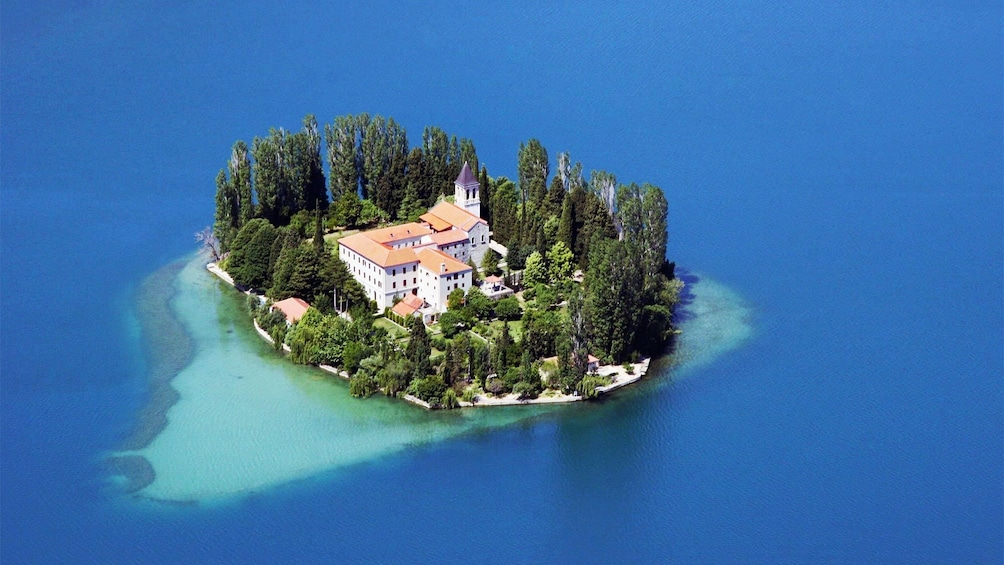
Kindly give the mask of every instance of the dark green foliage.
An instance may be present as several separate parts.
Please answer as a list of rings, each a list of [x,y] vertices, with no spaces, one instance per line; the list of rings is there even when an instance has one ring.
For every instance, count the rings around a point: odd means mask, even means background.
[[[374,376],[364,371],[359,371],[350,378],[349,385],[350,394],[354,397],[361,398],[367,397],[378,391],[378,382]]]
[[[547,191],[547,179],[549,175],[549,165],[547,152],[538,139],[531,139],[525,144],[521,143],[518,154],[518,178],[522,203],[532,202],[536,206],[543,201]]]
[[[343,359],[343,367],[348,373],[353,374],[359,369],[360,362],[371,354],[371,349],[361,343],[353,341],[346,344],[344,348]]]
[[[530,383],[523,381],[519,381],[512,386],[512,393],[516,394],[519,400],[525,400],[537,398],[539,394],[539,390]]]
[[[510,249],[510,256],[513,247],[519,243],[519,196],[515,184],[506,177],[500,177],[489,183],[491,187],[490,192],[491,226],[494,233],[494,238]],[[511,258],[509,263],[512,268]]]
[[[517,270],[521,270],[525,268],[526,259],[536,250],[534,247],[517,245],[509,248],[509,253],[506,258],[508,267],[510,271]]]
[[[522,309],[520,306],[518,299],[513,296],[507,297],[497,301],[494,306],[494,313],[497,318],[504,321],[509,321],[519,319],[522,315]]]
[[[405,357],[411,362],[414,378],[420,378],[430,373],[432,367],[430,359],[432,350],[430,340],[423,321],[418,317],[412,317],[410,320],[410,337],[405,352]]]
[[[339,226],[349,227],[353,227],[357,225],[362,211],[362,203],[357,193],[353,192],[345,192],[333,203],[331,211],[335,224]]]
[[[494,304],[492,300],[485,296],[483,292],[478,287],[472,287],[468,292],[466,302],[466,309],[469,313],[470,317],[477,320],[488,320],[492,317]]]
[[[499,262],[501,257],[497,252],[492,249],[488,249],[485,253],[483,257],[481,266],[485,276],[498,276],[502,274],[502,270],[499,266]]]
[[[254,288],[269,288],[271,276],[269,268],[272,247],[278,232],[268,221],[259,218],[252,220],[243,226],[232,243],[228,266],[230,275],[234,278],[235,283],[242,286]]]
[[[442,334],[447,338],[452,338],[463,329],[464,323],[464,318],[457,310],[449,310],[440,315],[439,323]]]
[[[226,252],[230,250],[233,241],[240,227],[239,216],[240,212],[238,198],[232,184],[228,180],[224,171],[220,170],[216,178],[216,195],[215,199],[216,207],[213,231],[220,243],[221,251]]]
[[[523,316],[523,334],[521,343],[525,354],[529,353],[532,359],[537,359],[554,355],[555,349],[555,343],[562,331],[561,319],[556,311],[543,311],[528,309]]]
[[[348,192],[357,193],[359,183],[359,174],[355,164],[356,157],[357,133],[355,121],[352,116],[337,116],[334,120],[334,124],[325,126],[325,134],[327,158],[330,175],[329,189],[332,201],[336,201]]]
[[[585,284],[587,294],[585,308],[586,317],[589,323],[590,344],[597,355],[609,355],[616,363],[624,360],[633,348],[638,319],[641,308],[642,274],[633,262],[629,243],[613,240],[601,240],[590,250],[590,264],[587,272]]]
[[[407,388],[408,393],[435,406],[438,406],[440,399],[447,389],[447,385],[439,375],[433,375],[422,378],[415,378]]]

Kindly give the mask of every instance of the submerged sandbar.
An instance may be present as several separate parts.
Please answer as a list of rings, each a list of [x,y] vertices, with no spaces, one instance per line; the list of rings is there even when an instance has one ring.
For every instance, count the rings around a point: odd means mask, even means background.
[[[143,497],[173,501],[198,501],[239,495],[377,458],[413,446],[448,438],[475,430],[493,428],[562,409],[553,405],[539,405],[500,410],[426,412],[387,398],[375,397],[360,401],[349,396],[348,385],[313,368],[289,364],[256,336],[244,311],[243,299],[207,272],[203,258],[195,257],[175,273],[170,308],[192,342],[191,360],[169,382],[179,399],[165,411],[167,425],[145,447],[123,450],[118,456],[141,456],[150,467],[132,461],[127,467],[143,470],[145,486],[138,494]],[[708,361],[738,346],[751,334],[749,309],[735,293],[713,281],[691,276],[681,326],[683,332],[670,363],[660,363],[649,378],[659,378]],[[149,346],[158,347],[156,335]]]

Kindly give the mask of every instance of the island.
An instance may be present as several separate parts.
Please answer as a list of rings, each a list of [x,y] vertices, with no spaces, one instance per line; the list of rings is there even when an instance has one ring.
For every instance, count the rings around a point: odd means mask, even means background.
[[[208,270],[247,294],[248,310],[259,333],[294,363],[312,365],[349,380],[350,393],[359,398],[382,392],[432,409],[588,400],[641,379],[653,358],[666,352],[675,337],[674,312],[685,286],[666,257],[668,204],[661,188],[648,184],[618,184],[615,175],[594,169],[586,181],[582,165],[561,152],[552,176],[546,149],[536,138],[519,145],[517,180],[492,176],[479,160],[473,142],[429,126],[422,131],[421,146],[410,148],[404,128],[388,117],[360,115],[339,116],[323,128],[325,157],[322,161],[321,131],[315,118],[308,114],[299,133],[272,129],[267,136],[234,143],[228,165],[217,174],[215,222],[196,236],[213,257]]]

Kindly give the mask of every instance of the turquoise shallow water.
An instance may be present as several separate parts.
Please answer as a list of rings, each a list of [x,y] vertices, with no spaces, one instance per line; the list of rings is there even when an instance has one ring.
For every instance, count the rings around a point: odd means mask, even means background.
[[[797,0],[640,2],[371,4],[56,2],[0,2],[0,560],[4,563],[328,563],[358,562],[1001,563],[1004,559],[1004,290],[1004,9],[998,0],[815,3]],[[515,178],[517,145],[537,136],[552,155],[567,150],[586,170],[607,169],[626,182],[651,182],[663,188],[670,204],[668,256],[706,282],[718,281],[750,306],[753,334],[741,347],[629,388],[596,406],[568,407],[504,425],[480,427],[452,414],[414,434],[389,437],[384,455],[322,431],[326,419],[345,429],[370,425],[351,411],[385,412],[389,427],[427,414],[388,401],[342,402],[345,386],[268,364],[273,355],[243,325],[238,296],[231,301],[207,278],[201,291],[217,309],[191,315],[219,333],[197,343],[174,317],[154,313],[158,348],[138,338],[135,295],[154,285],[167,297],[194,245],[192,234],[211,222],[213,179],[234,144],[277,127],[296,129],[308,111],[322,121],[364,111],[390,116],[407,127],[414,146],[426,124],[472,139],[491,174]],[[286,432],[267,429],[247,471],[294,462],[303,478],[215,499],[227,503],[179,505],[138,501],[108,477],[124,470],[151,481],[156,472],[136,458],[107,465],[108,453],[139,450],[177,412],[208,405],[159,384],[197,363],[203,346],[250,348],[281,398],[300,398],[313,423],[278,412],[270,417],[328,437],[365,461],[325,471],[294,447],[267,450]],[[203,458],[186,469],[211,481],[245,467],[232,456],[214,479],[206,430],[193,421],[175,443]],[[223,366],[209,388],[222,395],[249,376]],[[174,497],[207,497],[181,475]],[[246,415],[204,415],[218,427]],[[156,464],[186,471],[172,452]],[[728,334],[715,325],[683,335]],[[236,426],[232,434],[253,444],[257,437]],[[268,410],[270,399],[247,397]]]
[[[482,408],[449,412],[429,412],[383,396],[361,400],[350,397],[346,384],[314,368],[292,365],[256,335],[244,310],[244,297],[211,275],[204,268],[205,258],[198,256],[186,262],[172,279],[173,295],[152,292],[141,295],[141,299],[155,302],[169,299],[168,310],[140,303],[141,316],[170,315],[180,322],[193,346],[190,359],[169,382],[179,399],[170,407],[155,403],[145,407],[138,418],[141,423],[154,419],[149,412],[165,411],[166,425],[143,449],[118,452],[117,456],[142,456],[149,464],[155,479],[136,494],[142,497],[171,501],[205,501],[252,495],[269,487],[369,461],[400,450],[477,431],[498,428],[526,419],[579,414],[599,406],[542,406]],[[677,354],[657,361],[650,380],[664,387],[679,375],[741,345],[751,336],[750,311],[734,292],[714,282],[692,276]],[[149,349],[161,351],[178,347],[179,337],[154,330],[164,320],[143,319]]]

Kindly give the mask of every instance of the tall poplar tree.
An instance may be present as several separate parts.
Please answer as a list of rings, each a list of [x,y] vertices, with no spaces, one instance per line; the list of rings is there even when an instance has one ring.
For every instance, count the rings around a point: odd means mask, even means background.
[[[228,164],[230,182],[238,199],[239,207],[239,213],[238,228],[255,217],[255,208],[253,198],[251,174],[251,165],[247,144],[242,140],[238,140],[233,146],[230,160]]]
[[[358,190],[359,178],[356,166],[356,142],[357,136],[355,120],[350,114],[334,117],[334,123],[325,125],[325,131],[326,151],[330,177],[329,182],[329,190],[332,201],[337,201],[345,192]]]

